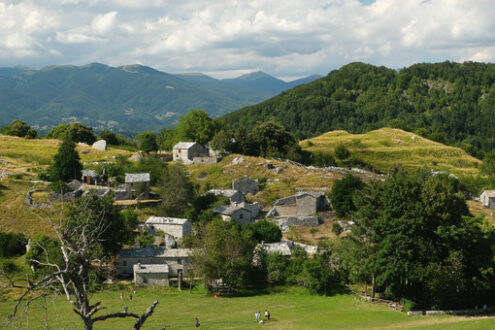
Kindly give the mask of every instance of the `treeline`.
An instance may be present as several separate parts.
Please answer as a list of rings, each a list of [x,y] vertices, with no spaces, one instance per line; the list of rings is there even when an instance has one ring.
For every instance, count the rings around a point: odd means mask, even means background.
[[[335,251],[351,283],[367,283],[373,292],[381,292],[383,297],[401,302],[411,308],[423,309],[428,308],[440,309],[465,308],[492,303],[495,291],[494,262],[495,230],[481,217],[471,215],[457,179],[444,175],[433,175],[428,171],[421,171],[416,175],[407,175],[397,166],[385,182],[377,181],[359,184],[359,179],[350,176],[336,182],[330,197],[338,215],[354,220],[351,232],[345,238],[341,238]]]
[[[399,71],[361,63],[352,63],[330,73],[325,77],[305,85],[296,87],[269,100],[223,116],[219,120],[227,127],[249,131],[260,121],[274,120],[282,124],[299,139],[311,137],[333,130],[342,129],[354,133],[361,133],[384,127],[393,127],[415,132],[427,138],[440,142],[458,146],[481,159],[484,153],[495,148],[495,64],[489,64],[468,62],[462,63],[443,62],[435,64],[417,64]]]

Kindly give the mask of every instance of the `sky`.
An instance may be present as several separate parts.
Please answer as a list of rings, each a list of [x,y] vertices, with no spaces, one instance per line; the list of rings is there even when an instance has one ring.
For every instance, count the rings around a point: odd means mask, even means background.
[[[359,61],[398,69],[418,62],[465,61],[493,62],[495,57],[495,3],[491,0],[293,0],[276,1],[258,0],[103,0],[0,0],[0,67],[20,65],[35,68],[51,65],[82,65],[94,62],[115,66],[130,64],[143,64],[169,73],[201,72],[217,78],[227,78],[260,70],[285,80],[316,74],[323,75],[348,63]]]

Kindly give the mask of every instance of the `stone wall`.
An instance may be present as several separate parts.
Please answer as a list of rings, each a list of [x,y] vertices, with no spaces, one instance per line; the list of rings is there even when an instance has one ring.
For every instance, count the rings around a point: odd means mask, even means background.
[[[169,286],[169,282],[168,275],[163,273],[136,273],[135,278],[135,284],[139,286]]]
[[[219,161],[219,157],[215,156],[197,156],[192,158],[194,159],[192,160],[193,164],[213,164],[218,162]]]
[[[296,216],[294,217],[288,217],[287,220],[287,225],[292,226],[317,226],[319,225],[319,221],[317,216]]]

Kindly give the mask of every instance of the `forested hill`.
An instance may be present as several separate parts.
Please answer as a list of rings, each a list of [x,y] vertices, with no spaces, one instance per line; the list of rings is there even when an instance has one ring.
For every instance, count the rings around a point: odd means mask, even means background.
[[[233,128],[243,127],[249,130],[257,121],[277,120],[300,139],[319,135],[327,131],[341,129],[354,133],[361,133],[387,126],[412,131],[431,139],[452,144],[457,144],[473,154],[495,149],[495,64],[489,64],[468,62],[462,63],[443,62],[434,64],[417,64],[399,71],[362,63],[352,63],[330,73],[325,77],[304,85],[299,86],[259,104],[247,107],[220,118],[226,125]]]

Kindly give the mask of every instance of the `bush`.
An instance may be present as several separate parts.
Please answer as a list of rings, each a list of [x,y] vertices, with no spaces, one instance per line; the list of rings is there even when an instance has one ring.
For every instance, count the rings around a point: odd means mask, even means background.
[[[25,254],[25,246],[27,243],[27,239],[23,234],[5,233],[0,232],[0,257],[10,257]]]
[[[338,159],[342,160],[346,159],[350,156],[350,152],[346,146],[341,143],[337,145],[337,146],[335,149],[335,155]]]
[[[313,159],[312,164],[316,166],[322,167],[335,166],[336,164],[334,157],[329,153],[320,152],[316,152],[314,153],[313,154]]]
[[[0,259],[0,270],[1,270],[6,273],[11,273],[17,270],[17,266],[15,264],[12,260],[4,259]]]
[[[336,234],[338,237],[343,231],[343,230],[342,226],[338,223],[334,223],[332,226],[332,232]]]
[[[253,239],[259,242],[264,242],[268,243],[273,242],[279,242],[282,237],[281,229],[275,224],[266,220],[262,220],[251,224],[245,225],[248,230],[251,230],[252,234],[251,234]]]
[[[2,134],[14,136],[32,138],[36,138],[37,136],[37,132],[33,129],[26,123],[19,120],[14,120],[10,125],[6,126],[3,127],[0,131]]]
[[[74,142],[83,142],[88,144],[92,144],[96,141],[96,137],[93,132],[92,128],[84,125],[80,123],[73,123],[71,124],[60,124],[52,128],[52,129],[46,136],[46,138],[58,139],[63,140],[68,139]]]

